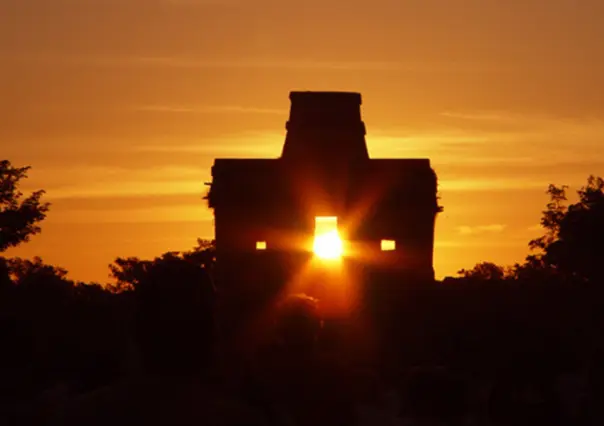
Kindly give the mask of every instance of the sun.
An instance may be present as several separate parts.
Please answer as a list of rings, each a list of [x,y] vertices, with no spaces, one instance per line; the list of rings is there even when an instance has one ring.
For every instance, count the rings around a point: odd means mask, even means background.
[[[343,246],[342,241],[337,231],[334,230],[317,236],[315,238],[313,248],[314,253],[320,258],[325,259],[337,259],[341,257],[343,252]]]
[[[314,239],[313,250],[316,256],[322,259],[339,259],[343,253],[343,243],[338,231],[336,217],[317,217],[316,222],[315,235]]]

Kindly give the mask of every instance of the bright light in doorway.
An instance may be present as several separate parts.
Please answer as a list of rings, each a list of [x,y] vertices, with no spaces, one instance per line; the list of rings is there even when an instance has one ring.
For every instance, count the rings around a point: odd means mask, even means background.
[[[313,248],[315,255],[322,259],[339,259],[343,253],[343,243],[338,231],[337,217],[315,217],[315,234]]]

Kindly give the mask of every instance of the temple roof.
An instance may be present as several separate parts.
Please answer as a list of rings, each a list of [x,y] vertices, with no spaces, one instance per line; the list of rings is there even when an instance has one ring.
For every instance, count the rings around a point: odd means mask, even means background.
[[[289,97],[292,102],[326,102],[349,103],[356,105],[361,105],[362,101],[361,93],[355,92],[330,91],[291,91]]]

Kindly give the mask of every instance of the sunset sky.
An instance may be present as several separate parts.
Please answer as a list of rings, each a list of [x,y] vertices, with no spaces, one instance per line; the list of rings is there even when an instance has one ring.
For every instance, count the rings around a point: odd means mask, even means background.
[[[485,259],[505,264],[522,260],[528,252],[527,242],[539,233],[540,213],[548,200],[544,193],[549,182],[581,187],[589,174],[604,175],[604,0],[271,0],[0,0],[0,159],[33,167],[24,189],[46,189],[51,208],[41,234],[8,255],[41,256],[46,262],[66,267],[73,279],[108,281],[108,264],[117,256],[153,257],[166,251],[192,249],[197,237],[213,237],[212,213],[201,199],[214,157],[277,157],[284,139],[291,90],[346,90],[362,92],[369,153],[375,157],[429,157],[439,177],[444,213],[437,218],[435,265],[438,278]]]

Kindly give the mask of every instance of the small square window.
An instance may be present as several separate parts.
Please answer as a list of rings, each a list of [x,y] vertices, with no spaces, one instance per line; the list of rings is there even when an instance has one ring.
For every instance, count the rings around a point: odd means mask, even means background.
[[[265,250],[267,249],[267,245],[266,241],[259,241],[257,242],[256,243],[256,250]]]
[[[393,240],[381,240],[381,250],[384,251],[392,251],[396,250],[396,242]]]

